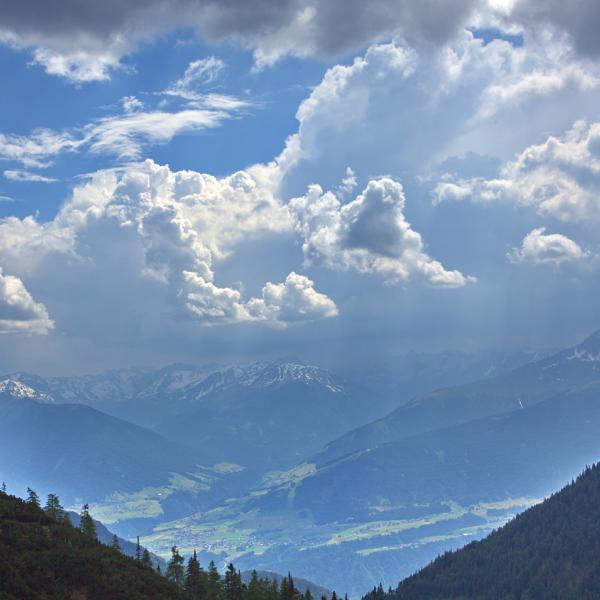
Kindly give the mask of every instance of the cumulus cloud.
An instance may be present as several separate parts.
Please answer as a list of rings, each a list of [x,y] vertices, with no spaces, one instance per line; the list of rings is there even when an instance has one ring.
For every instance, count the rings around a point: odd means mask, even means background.
[[[50,318],[44,305],[35,301],[21,280],[17,277],[10,275],[4,275],[0,268],[0,333],[7,333],[20,332],[32,334],[45,334],[55,326]]]
[[[580,260],[589,256],[589,253],[584,251],[575,241],[561,234],[545,234],[546,228],[543,227],[534,229],[525,236],[523,240],[520,248],[514,248],[508,255],[509,260],[516,263],[523,262],[530,262],[536,264],[552,264],[559,265],[564,262]]]
[[[398,283],[417,276],[433,286],[450,287],[460,287],[475,278],[465,276],[457,270],[449,271],[426,253],[422,236],[411,227],[404,215],[405,197],[401,184],[389,178],[385,177],[370,181],[362,193],[344,206],[332,192],[324,192],[320,186],[313,184],[305,196],[293,199],[288,205],[296,220],[296,227],[304,239],[303,250],[307,262],[321,264],[334,269],[353,269],[360,272],[377,274],[390,283]]]
[[[544,143],[530,146],[521,152],[515,159],[504,166],[497,178],[489,179],[480,178],[458,179],[448,175],[434,188],[434,202],[470,199],[481,202],[505,201],[533,207],[541,214],[550,215],[562,221],[581,222],[600,219],[600,123],[587,124],[579,121],[562,137],[549,136]]]
[[[314,288],[314,282],[305,276],[291,272],[283,283],[275,284],[269,282],[262,288],[262,297],[258,299],[253,299],[248,302],[247,307],[249,314],[255,319],[287,323],[305,320],[314,320],[327,317],[333,317],[338,315],[338,310],[334,302],[324,294],[317,292]]]
[[[288,139],[284,150],[272,164],[267,176],[287,194],[296,195],[310,183],[328,178],[327,187],[332,187],[331,177],[340,176],[350,163],[358,176],[369,176],[375,173],[426,173],[448,158],[472,152],[505,160],[549,128],[573,122],[569,114],[587,115],[600,99],[600,74],[597,66],[578,62],[560,45],[518,47],[506,40],[496,39],[488,43],[469,32],[464,32],[437,52],[416,52],[400,40],[373,45],[348,65],[337,65],[327,70],[323,79],[297,109],[298,131]],[[545,111],[536,109],[543,100]]]
[[[31,217],[21,219],[10,217],[0,222],[0,257],[3,263],[35,280],[51,272],[63,282],[60,289],[67,290],[71,276],[85,290],[81,293],[115,300],[121,297],[139,298],[140,305],[132,308],[144,314],[144,289],[151,285],[156,297],[147,299],[149,306],[161,297],[176,318],[188,318],[203,324],[215,324],[260,321],[279,325],[334,316],[337,310],[332,300],[315,290],[313,281],[291,272],[283,283],[266,283],[260,297],[245,299],[241,290],[215,283],[215,263],[234,253],[237,245],[264,235],[288,232],[291,226],[287,209],[247,173],[241,172],[222,178],[191,171],[174,172],[167,167],[148,161],[119,169],[98,172],[86,183],[76,187],[71,198],[51,221],[42,223]]]

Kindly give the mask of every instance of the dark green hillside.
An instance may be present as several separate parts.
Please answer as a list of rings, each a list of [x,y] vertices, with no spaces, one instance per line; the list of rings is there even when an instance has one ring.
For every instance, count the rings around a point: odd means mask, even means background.
[[[268,577],[253,571],[243,576],[231,563],[222,576],[212,561],[205,570],[200,564],[195,551],[186,561],[175,546],[171,550],[171,558],[161,574],[155,571],[150,553],[138,545],[134,558],[124,555],[118,537],[113,535],[108,545],[98,541],[98,531],[86,504],[80,516],[78,529],[73,526],[70,515],[64,511],[57,496],[50,494],[43,511],[36,493],[28,489],[29,497],[27,501],[0,491],[0,600],[312,600],[311,586],[316,591],[327,591],[302,579],[295,583],[291,575]],[[305,592],[300,592],[299,585],[304,586]]]
[[[5,600],[65,600],[69,599],[88,600],[178,600],[185,598],[176,586],[139,562],[84,535],[67,522],[57,522],[45,514],[40,508],[15,497],[0,492],[0,599]]]
[[[526,511],[482,541],[472,543],[457,552],[444,554],[424,569],[400,583],[397,589],[388,594],[376,591],[365,596],[364,600],[595,600],[600,599],[600,465],[587,469],[578,479],[542,503]]]

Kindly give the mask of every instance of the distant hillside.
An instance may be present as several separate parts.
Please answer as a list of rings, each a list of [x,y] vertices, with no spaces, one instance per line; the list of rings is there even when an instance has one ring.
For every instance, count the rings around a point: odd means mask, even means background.
[[[223,462],[238,464],[263,473],[270,470],[289,468],[320,449],[331,439],[369,420],[373,412],[369,396],[350,391],[331,381],[318,379],[314,373],[306,372],[307,379],[286,380],[263,387],[235,385],[208,394],[194,410],[165,420],[155,429],[167,438],[180,441],[195,449],[208,465]]]
[[[462,385],[442,389],[416,397],[384,417],[351,431],[328,444],[325,449],[310,460],[320,466],[362,449],[369,449],[418,434],[460,424],[472,420],[517,410],[548,399],[560,392],[595,382],[600,382],[600,330],[576,346],[522,366],[497,376]]]
[[[116,491],[135,491],[150,486],[168,485],[173,473],[185,474],[199,471],[191,451],[152,432],[84,405],[72,404],[55,404],[31,393],[31,389],[19,390],[0,390],[0,477],[14,490],[30,485],[41,492],[56,491],[67,503],[97,500]]]
[[[318,523],[347,519],[367,521],[375,519],[411,516],[412,507],[432,507],[438,503],[450,501],[465,506],[479,502],[491,502],[524,496],[540,496],[560,486],[587,463],[595,462],[600,456],[600,382],[577,388],[519,410],[417,435],[379,446],[369,451],[360,451],[322,467],[292,486],[286,485],[257,499],[255,504],[265,510],[283,508],[311,512]]]
[[[0,599],[9,600],[124,600],[183,600],[184,596],[174,585],[149,568],[113,549],[85,536],[68,523],[59,523],[48,517],[42,510],[18,498],[0,492]]]
[[[446,553],[424,569],[401,582],[396,590],[388,594],[375,591],[365,596],[363,600],[503,600],[507,599],[556,600],[597,600],[600,596],[600,465],[588,469],[574,482],[542,503],[526,511],[482,541],[472,543],[458,551]]]

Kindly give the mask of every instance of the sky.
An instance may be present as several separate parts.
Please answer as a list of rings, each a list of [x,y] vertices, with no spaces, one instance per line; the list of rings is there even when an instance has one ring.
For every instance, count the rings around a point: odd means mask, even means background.
[[[358,2],[354,0],[160,0],[121,2],[8,0],[0,6],[0,266],[0,358],[4,371],[24,370],[47,374],[80,373],[131,365],[160,365],[172,361],[221,362],[292,356],[336,364],[396,356],[405,351],[476,350],[482,348],[556,347],[573,343],[599,328],[598,299],[600,288],[600,5],[593,0],[447,0]]]

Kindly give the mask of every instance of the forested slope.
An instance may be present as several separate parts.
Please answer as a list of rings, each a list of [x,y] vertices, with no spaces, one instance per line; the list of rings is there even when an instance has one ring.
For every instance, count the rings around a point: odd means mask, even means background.
[[[458,551],[444,554],[422,570],[401,582],[397,589],[385,594],[380,588],[365,596],[363,600],[571,600],[594,600],[600,597],[600,465],[587,469],[572,483],[540,504],[526,511],[482,541],[474,542]]]

